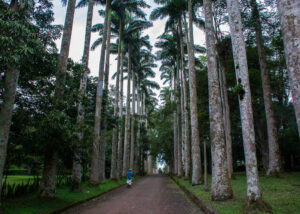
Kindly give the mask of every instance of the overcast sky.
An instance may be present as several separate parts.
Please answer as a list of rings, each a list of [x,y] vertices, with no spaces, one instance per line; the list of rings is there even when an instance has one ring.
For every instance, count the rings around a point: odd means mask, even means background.
[[[86,20],[87,12],[87,8],[79,8],[81,9],[76,9],[72,33],[70,52],[69,57],[73,59],[76,62],[80,62],[82,57],[83,51],[85,31]],[[164,32],[164,27],[166,19],[162,20],[158,20],[154,22],[152,27],[144,31],[144,34],[150,36],[150,41],[153,46],[157,40],[157,37]],[[90,75],[94,76],[98,76],[99,65],[100,55],[100,45],[98,48],[90,52],[89,67],[91,71]],[[53,0],[54,8],[55,23],[63,25],[64,24],[66,8],[62,6],[61,0]],[[203,32],[198,29],[194,26],[194,40],[196,44],[204,45],[205,40]],[[104,19],[98,15],[98,9],[105,9],[100,6],[95,6],[94,9],[93,21],[93,25],[97,23],[103,23]],[[110,76],[116,72],[117,63],[115,59],[117,55],[112,55],[110,59]],[[148,18],[153,8],[159,6],[152,0],[145,0],[152,7],[144,11],[148,14]],[[160,79],[160,75],[159,70],[160,62],[157,62],[158,66],[159,67],[155,68],[156,76],[155,81],[157,81],[162,88],[162,82]],[[98,33],[92,33],[91,44],[98,38]],[[57,41],[57,46],[60,50],[61,39]],[[115,81],[110,79],[110,84],[115,84]],[[153,54],[157,50],[153,47]],[[157,95],[160,93],[156,90]],[[126,89],[126,85],[124,85],[124,89]]]

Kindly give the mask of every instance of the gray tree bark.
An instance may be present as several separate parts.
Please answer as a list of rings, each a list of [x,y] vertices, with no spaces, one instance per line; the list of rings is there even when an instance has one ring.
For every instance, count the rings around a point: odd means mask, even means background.
[[[102,107],[104,114],[102,122],[103,126],[103,127],[101,134],[100,147],[100,151],[99,158],[100,156],[99,171],[99,179],[100,183],[105,183],[105,155],[107,140],[106,142],[107,128],[107,118],[106,114],[108,102],[109,86],[109,78],[110,58],[110,50],[111,30],[111,18],[109,14],[108,22],[106,51],[105,57],[106,55],[105,64],[105,82],[104,80],[105,89],[103,92],[103,96],[105,100]]]
[[[132,69],[132,109],[131,126],[131,138],[130,155],[130,169],[134,172],[134,153],[135,150],[133,149],[135,148],[134,144],[135,138],[135,109],[136,89],[136,85],[134,69]]]
[[[120,90],[119,92],[120,78],[121,56],[122,44],[122,24],[120,20],[119,35],[118,54],[117,70],[116,81],[116,91],[114,107],[114,118],[118,121],[121,117],[118,118],[119,106],[119,97]],[[111,165],[111,179],[116,179],[118,178],[117,161],[118,140],[118,131],[120,131],[118,122],[115,125],[114,123],[112,142],[112,146]]]
[[[271,93],[271,88],[269,74],[267,67],[267,61],[266,63],[264,44],[259,14],[258,8],[256,0],[251,0],[252,12],[252,16],[255,20],[255,27],[256,41],[259,59],[261,74],[263,93],[265,110],[266,114],[267,128],[268,135],[269,157],[269,161],[267,173],[269,175],[279,175],[281,168],[280,153],[277,135],[277,131],[276,124],[272,102]]]
[[[135,173],[140,173],[140,140],[140,125],[141,127],[140,120],[140,92],[138,88],[137,90],[137,102],[136,100],[137,106],[137,126],[136,140],[135,155],[135,165],[134,170],[135,168]],[[141,87],[140,86],[140,84],[138,80],[137,88]]]
[[[173,148],[174,148],[173,154],[174,162],[174,174],[177,175],[178,171],[178,132],[177,123],[178,125],[177,112],[175,108],[174,107],[173,114],[173,134],[174,140],[173,144],[174,144]],[[173,92],[173,98],[174,106],[176,103],[176,99],[177,101],[176,94],[176,83],[175,85],[176,74],[175,76],[176,69],[174,69],[173,82],[173,87],[174,85]]]
[[[228,176],[231,178],[233,173],[233,165],[232,150],[232,146],[231,127],[230,110],[228,96],[227,90],[226,79],[225,70],[222,64],[220,63],[219,71],[220,83],[222,97],[223,111],[223,117],[225,133],[226,145],[226,152]]]
[[[130,126],[130,90],[131,72],[131,63],[130,56],[131,58],[130,50],[128,50],[128,72],[127,87],[127,91],[126,110],[125,126],[124,141],[123,160],[123,168],[122,175],[125,177],[129,168],[129,159],[130,157],[129,150],[130,132],[129,134]]]
[[[88,64],[89,60],[90,41],[91,37],[91,28],[92,24],[93,12],[94,0],[89,0],[88,8],[87,17],[85,36],[84,48],[82,61],[84,66],[84,72],[80,81],[80,86],[79,90],[81,96],[79,100],[77,115],[77,123],[80,128],[77,133],[78,142],[81,142],[83,138],[83,134],[81,128],[84,122],[84,106],[82,102],[82,101],[86,94],[87,77],[89,72]],[[80,191],[81,189],[81,165],[80,148],[76,146],[74,153],[73,165],[72,172],[72,190],[75,191]]]
[[[203,143],[204,149],[203,147],[204,151],[204,191],[209,191],[208,183],[208,179],[207,164],[207,156],[206,141],[204,141]]]
[[[122,177],[123,155],[123,131],[122,127],[123,117],[123,65],[124,51],[122,46],[121,53],[121,59],[120,82],[120,91],[119,110],[119,116],[121,123],[119,124],[118,141],[118,159],[117,163],[118,179],[121,175]]]
[[[205,33],[207,52],[208,79],[209,91],[209,105],[210,127],[211,144],[212,162],[212,179],[211,196],[212,200],[226,200],[232,197],[232,191],[229,177],[228,176],[226,160],[226,149],[225,136],[223,116],[221,98],[221,91],[220,89],[218,72],[217,55],[216,46],[215,48],[216,40],[213,25],[212,8],[212,4],[211,0],[204,0],[205,22]]]
[[[286,60],[287,67],[289,72],[289,79],[292,95],[295,112],[297,121],[299,138],[300,138],[300,71],[300,26],[300,4],[299,0],[277,0],[277,5],[279,13],[280,23],[282,31],[284,44],[284,48]]]
[[[106,8],[104,24],[104,31],[103,38],[100,55],[99,72],[97,89],[96,100],[95,114],[94,131],[94,138],[92,148],[91,166],[90,173],[90,178],[89,183],[93,185],[95,185],[99,184],[99,151],[99,147],[101,123],[101,112],[103,96],[103,86],[104,68],[105,52],[106,48],[107,32],[108,24],[108,20],[110,17],[110,0],[106,0]]]
[[[15,69],[11,68],[13,69],[8,69],[5,75],[4,91],[3,96],[3,101],[0,105],[0,199],[1,197],[2,187],[2,183],[3,175],[5,164],[7,153],[7,146],[8,142],[11,123],[15,99],[16,92],[18,81],[19,74],[19,70]]]
[[[190,85],[189,83],[190,93],[190,97],[191,119],[192,141],[192,161],[193,165],[192,174],[192,185],[197,185],[202,183],[202,173],[201,158],[200,143],[198,119],[197,95],[196,82],[195,62],[194,53],[193,29],[192,9],[192,0],[188,0],[189,23],[188,21],[189,27],[189,33],[188,31],[189,36],[188,49],[189,75]]]
[[[55,105],[58,109],[63,98],[64,89],[65,85],[65,80],[67,65],[67,61],[69,53],[69,49],[71,40],[72,29],[75,10],[75,6],[76,0],[69,0],[66,15],[64,28],[61,46],[61,50],[59,58],[58,66],[58,70],[56,76],[55,93],[54,97],[55,101]],[[50,198],[54,198],[56,194],[56,181],[57,167],[58,155],[57,150],[49,149],[45,157],[44,161],[44,165],[43,176],[42,181],[40,185],[40,197]]]
[[[191,154],[190,129],[190,122],[189,117],[190,117],[189,113],[188,104],[189,99],[188,96],[188,88],[186,80],[185,66],[184,59],[185,54],[184,51],[183,40],[182,25],[180,19],[179,21],[179,30],[180,46],[181,56],[182,66],[181,71],[182,77],[183,89],[184,113],[183,111],[184,117],[184,121],[185,127],[184,131],[185,151],[185,177],[187,180],[190,176]]]
[[[229,16],[230,32],[231,32],[232,44],[234,59],[236,74],[237,84],[243,88],[239,92],[239,103],[240,107],[242,128],[244,149],[246,166],[247,182],[247,194],[248,204],[262,201],[262,197],[258,181],[258,174],[256,153],[255,142],[255,136],[253,120],[253,112],[252,107],[250,86],[249,79],[245,44],[243,36],[243,32],[241,19],[240,6],[238,0],[227,0],[227,4]]]

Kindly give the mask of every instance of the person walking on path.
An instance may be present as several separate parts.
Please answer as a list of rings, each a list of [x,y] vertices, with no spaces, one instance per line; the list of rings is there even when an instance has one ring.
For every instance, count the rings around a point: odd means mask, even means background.
[[[129,188],[132,184],[132,171],[133,170],[129,169],[127,175],[127,185]]]

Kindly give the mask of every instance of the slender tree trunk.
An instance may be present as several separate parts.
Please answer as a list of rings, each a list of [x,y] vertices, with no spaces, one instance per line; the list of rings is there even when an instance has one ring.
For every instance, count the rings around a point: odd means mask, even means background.
[[[223,118],[222,109],[221,97],[221,93],[219,84],[218,67],[217,61],[216,40],[214,32],[212,14],[212,4],[211,0],[204,0],[205,22],[205,32],[206,36],[207,56],[208,76],[209,94],[209,104],[210,126],[211,145],[212,161],[212,179],[211,196],[212,200],[226,200],[232,197],[232,191],[229,176],[228,178],[226,160],[226,148]]]
[[[267,174],[270,175],[279,175],[281,168],[280,153],[279,146],[277,136],[277,131],[272,102],[271,93],[271,88],[268,69],[267,68],[267,64],[265,56],[264,43],[262,35],[262,32],[260,20],[258,8],[256,0],[251,0],[252,12],[252,16],[255,21],[255,27],[256,41],[259,59],[261,74],[263,93],[265,110],[266,114],[267,128],[268,135],[269,155],[269,164]],[[299,11],[300,13],[300,8]],[[300,64],[299,67],[300,69]]]
[[[128,71],[127,88],[127,92],[126,109],[125,128],[124,144],[123,165],[123,170],[122,175],[125,177],[129,168],[129,146],[130,136],[129,132],[130,128],[130,91],[131,67],[131,63],[130,56],[131,58],[130,50],[128,50]]]
[[[108,19],[107,40],[106,49],[105,70],[105,82],[104,80],[105,89],[103,93],[104,100],[102,108],[103,108],[103,121],[102,119],[103,126],[100,143],[100,153],[99,158],[100,156],[99,171],[99,179],[100,183],[105,183],[105,162],[106,148],[107,140],[106,142],[107,128],[107,117],[106,115],[108,102],[109,86],[109,74],[110,54],[110,50],[111,30],[111,20],[110,15]]]
[[[134,147],[135,135],[135,102],[136,92],[135,94],[136,85],[134,69],[132,69],[132,103],[132,109],[131,126],[131,138],[130,155],[130,168],[134,173],[134,151],[135,145]]]
[[[121,62],[122,38],[122,24],[120,20],[119,36],[118,53],[117,71],[116,80],[116,91],[114,109],[114,118],[117,119],[119,110],[119,95],[120,71]],[[118,178],[117,163],[117,159],[118,139],[118,131],[120,131],[120,129],[118,129],[119,124],[115,122],[113,130],[112,145],[111,165],[111,179],[116,179]]]
[[[181,117],[181,103],[180,84],[180,63],[179,56],[177,56],[177,61],[176,66],[177,64],[177,70],[175,78],[176,78],[175,83],[175,95],[176,93],[175,99],[176,107],[177,107],[176,111],[177,117],[176,115],[177,129],[177,166],[177,174],[180,178],[181,177],[183,173],[182,164],[182,136]]]
[[[140,169],[141,168],[140,165],[140,125],[141,127],[140,114],[141,114],[140,111],[140,91],[141,90],[137,89],[137,122],[138,126],[137,133],[136,148],[136,152],[135,167],[136,173],[140,173],[141,172]],[[140,85],[138,82],[138,89]]]
[[[173,127],[174,145],[174,174],[177,175],[178,171],[178,136],[177,132],[178,130],[177,126],[178,122],[176,110],[174,107],[173,116]],[[177,99],[176,96],[177,96],[176,93],[175,74],[174,74],[173,81],[174,82],[173,85],[174,86],[173,91],[174,89],[173,96],[173,101],[175,105]],[[174,69],[174,73],[177,71],[176,70],[176,69]]]
[[[202,173],[201,158],[200,143],[198,119],[197,95],[196,82],[195,62],[194,53],[193,29],[192,10],[192,0],[189,0],[188,2],[189,20],[188,25],[189,23],[189,30],[188,35],[189,33],[188,51],[189,61],[188,59],[189,65],[189,77],[190,85],[189,83],[190,93],[191,119],[192,139],[192,162],[193,166],[192,173],[192,185],[197,185],[202,183]]]
[[[106,46],[108,22],[108,21],[110,17],[110,0],[106,0],[106,8],[104,26],[104,30],[103,39],[102,43],[100,56],[99,71],[98,83],[97,87],[96,102],[95,112],[94,133],[94,138],[92,148],[91,166],[90,173],[90,178],[89,183],[93,185],[95,185],[99,184],[99,143],[100,139],[101,119],[101,112],[103,96],[103,88],[104,66],[105,54]]]
[[[87,20],[85,36],[84,48],[82,61],[84,66],[84,72],[82,77],[80,81],[80,87],[79,89],[81,96],[79,100],[77,116],[77,123],[79,127],[79,129],[76,135],[77,135],[78,140],[79,144],[81,144],[83,137],[83,135],[81,127],[83,126],[84,120],[84,106],[82,102],[83,98],[86,94],[87,77],[89,72],[88,64],[89,58],[90,41],[91,35],[91,28],[92,24],[93,12],[94,0],[89,0],[87,16]],[[80,146],[76,146],[74,153],[73,165],[72,172],[72,191],[80,191],[81,189],[81,166],[80,147],[82,146],[78,145]]]
[[[226,81],[226,78],[224,66],[223,66],[220,61],[219,66],[220,64],[219,71],[220,85],[221,89],[223,109],[223,117],[225,133],[226,145],[227,169],[229,178],[231,178],[233,173],[233,167],[232,148],[232,144],[230,115],[230,111],[228,97]]]
[[[7,146],[8,142],[11,123],[15,99],[16,92],[18,81],[19,74],[19,70],[18,70],[14,68],[12,69],[8,69],[5,75],[4,91],[3,96],[3,101],[0,106],[0,198],[1,200],[2,185],[3,173],[4,171],[7,152]]]
[[[227,4],[229,16],[229,21],[231,34],[234,59],[236,74],[237,84],[243,88],[239,92],[239,103],[240,107],[242,128],[244,149],[246,166],[247,182],[247,196],[249,205],[254,202],[262,202],[262,197],[258,181],[258,174],[256,153],[255,142],[255,136],[253,120],[253,112],[251,103],[251,95],[249,79],[245,44],[243,36],[243,32],[241,19],[240,6],[238,0],[227,0]]]
[[[209,191],[208,183],[208,179],[207,164],[207,151],[206,146],[206,142],[205,140],[203,144],[204,148],[203,147],[204,151],[204,191]]]
[[[118,161],[117,165],[118,173],[118,178],[122,176],[122,170],[123,162],[122,164],[123,156],[123,131],[122,127],[123,119],[123,56],[124,58],[123,42],[121,45],[121,58],[120,82],[120,92],[119,111],[119,116],[120,120],[118,136]]]
[[[178,175],[180,178],[183,174],[182,163],[182,132],[181,119],[182,121],[181,112],[181,100],[180,102],[181,97],[180,92],[179,94],[180,88],[178,88],[177,107],[177,126],[178,144],[177,150],[178,160],[177,159],[178,167]],[[178,78],[177,83],[177,87],[181,87],[179,85],[179,76],[176,78]],[[178,74],[180,71],[181,70],[178,70]]]
[[[300,138],[300,71],[300,37],[299,39],[300,31],[300,4],[299,0],[277,0],[277,4],[279,13],[280,23],[283,36],[285,56],[286,56],[286,62],[289,73],[289,79],[292,95],[293,101],[296,117],[298,128],[298,133]]]
[[[179,22],[179,32],[180,44],[181,56],[182,66],[181,70],[183,87],[184,107],[184,113],[185,127],[184,131],[185,151],[185,177],[187,180],[190,176],[191,155],[190,146],[191,148],[190,141],[190,128],[189,130],[190,122],[189,117],[190,117],[189,113],[188,104],[188,90],[186,80],[185,66],[184,57],[185,53],[184,52],[183,40],[182,25],[180,20],[178,20]]]
[[[65,21],[64,29],[61,46],[61,50],[59,58],[58,69],[56,76],[55,93],[54,97],[55,101],[55,105],[57,109],[61,109],[60,104],[62,102],[65,84],[65,78],[67,66],[67,61],[69,53],[69,49],[71,40],[72,29],[75,10],[75,6],[76,0],[69,0],[67,10]],[[49,149],[45,157],[44,162],[44,168],[42,181],[40,187],[40,197],[51,198],[55,197],[56,193],[56,181],[57,167],[58,155],[57,151],[53,149]]]

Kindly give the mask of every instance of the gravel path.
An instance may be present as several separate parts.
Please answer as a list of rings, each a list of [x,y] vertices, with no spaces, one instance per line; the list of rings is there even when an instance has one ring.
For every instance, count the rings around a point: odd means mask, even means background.
[[[98,198],[67,211],[65,214],[202,214],[199,208],[187,198],[184,194],[171,179],[166,176],[158,175],[154,175],[152,176],[148,176],[133,183],[133,187],[129,188],[123,187],[103,195]]]

